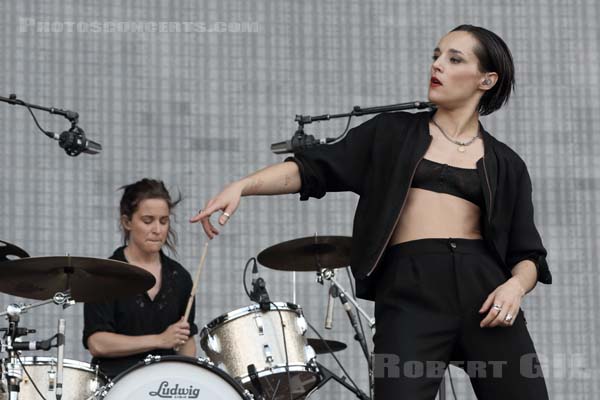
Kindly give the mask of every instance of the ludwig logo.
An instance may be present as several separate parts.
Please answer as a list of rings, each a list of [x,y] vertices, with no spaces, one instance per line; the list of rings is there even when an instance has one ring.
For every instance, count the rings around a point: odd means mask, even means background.
[[[168,381],[162,381],[156,391],[152,391],[148,393],[150,396],[168,399],[194,399],[198,398],[200,392],[200,388],[196,388],[191,385],[187,387],[180,386],[179,383],[175,384],[174,386],[170,386]]]

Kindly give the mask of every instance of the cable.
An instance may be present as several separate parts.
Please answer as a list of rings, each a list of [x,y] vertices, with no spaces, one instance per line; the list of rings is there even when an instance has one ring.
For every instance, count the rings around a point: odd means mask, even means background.
[[[35,115],[27,102],[24,101],[19,99],[15,99],[16,102],[26,107],[30,113],[35,123],[40,131],[41,131],[47,136],[53,139],[56,139],[54,133],[49,131],[45,131],[40,125]]]
[[[34,381],[25,367],[18,353],[16,351],[15,353],[16,355],[20,365],[21,365],[21,367],[26,374],[33,386],[38,394],[43,400],[47,400],[42,394],[38,388]]]
[[[339,141],[340,141],[347,135],[352,117],[354,116],[354,111],[352,111],[348,117],[347,124],[342,134],[335,138],[330,142],[327,144],[331,145],[336,143]]]
[[[345,375],[358,392],[362,392],[358,386],[345,369],[340,361],[328,345],[325,340],[321,335],[305,317],[306,322],[313,332],[318,336],[320,340],[324,342],[328,350]]]
[[[248,298],[252,300],[251,297],[250,293],[247,286],[246,279],[247,270],[249,266],[251,261],[254,261],[254,264],[255,266],[257,261],[255,257],[251,257],[246,263],[246,264],[243,271],[243,284],[245,292],[248,297]]]

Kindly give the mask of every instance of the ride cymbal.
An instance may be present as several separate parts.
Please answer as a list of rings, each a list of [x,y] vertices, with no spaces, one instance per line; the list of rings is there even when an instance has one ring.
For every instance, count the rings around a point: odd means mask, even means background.
[[[152,274],[141,268],[120,261],[83,257],[59,256],[51,257],[34,257],[0,263],[0,291],[12,295],[32,299],[43,300],[52,298],[56,293],[69,291],[72,299],[78,302],[88,302],[107,301],[144,292],[154,286],[155,280]]]
[[[259,263],[269,268],[286,271],[318,271],[322,268],[341,268],[350,265],[350,252],[353,238],[344,236],[313,236],[297,239],[280,243],[263,250],[257,257]]]

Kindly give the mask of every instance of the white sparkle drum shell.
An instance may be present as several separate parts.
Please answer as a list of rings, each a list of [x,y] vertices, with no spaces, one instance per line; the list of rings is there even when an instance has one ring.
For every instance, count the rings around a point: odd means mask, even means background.
[[[27,370],[29,377],[23,370],[20,388],[19,399],[41,399],[41,398],[34,387],[34,383],[46,399],[56,399],[56,358],[35,356],[37,357],[21,357],[23,368]],[[63,393],[62,400],[79,400],[86,399],[93,395],[100,387],[106,383],[106,378],[88,363],[68,359],[64,359],[63,364]],[[7,400],[9,397],[8,393],[0,391],[0,400]],[[7,391],[5,382],[2,383],[2,388]]]
[[[100,393],[99,400],[141,400],[174,399],[221,400],[228,400],[251,399],[250,395],[229,376],[205,360],[179,356],[156,356],[143,361],[119,375]]]
[[[316,364],[314,350],[308,344],[304,336],[307,326],[300,307],[290,303],[275,303],[270,305],[270,310],[263,312],[257,304],[238,309],[214,319],[201,330],[200,337],[201,346],[211,361],[235,378],[247,389],[256,394],[260,393],[256,387],[258,382],[265,398],[276,400],[289,398],[290,390],[294,398],[302,398],[319,383],[320,377]],[[256,370],[254,382],[248,366]]]

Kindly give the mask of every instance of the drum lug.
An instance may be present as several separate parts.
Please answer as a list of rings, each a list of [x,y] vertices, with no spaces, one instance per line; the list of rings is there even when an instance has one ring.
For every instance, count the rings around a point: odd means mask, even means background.
[[[302,315],[298,315],[300,316],[296,319],[296,324],[298,329],[298,333],[303,336],[307,330],[307,323],[305,318]]]
[[[100,388],[96,394],[97,397],[98,395],[100,399],[104,399],[112,388],[113,388],[114,384],[113,380],[104,386]]]
[[[314,357],[308,362],[309,370],[310,368],[313,372],[318,373],[319,371],[319,370],[315,357]]]
[[[269,364],[271,364],[273,363],[273,359],[272,352],[269,345],[268,344],[264,344],[263,346],[263,350],[265,357],[265,362]]]
[[[51,369],[48,372],[48,391],[54,391],[55,389],[56,376],[56,372],[54,369],[54,364]]]
[[[155,362],[160,362],[161,358],[161,356],[155,355],[147,355],[143,361],[145,365],[148,365]]]
[[[206,343],[208,347],[209,350],[217,354],[221,352],[221,348],[220,343],[217,337],[213,335],[209,334],[208,333]]]
[[[307,345],[304,346],[305,359],[309,361],[309,363],[314,361],[316,354],[314,350],[311,346],[307,344]]]
[[[256,326],[257,326],[258,332],[259,335],[262,336],[264,335],[264,326],[261,315],[257,313],[255,313],[254,318]]]

